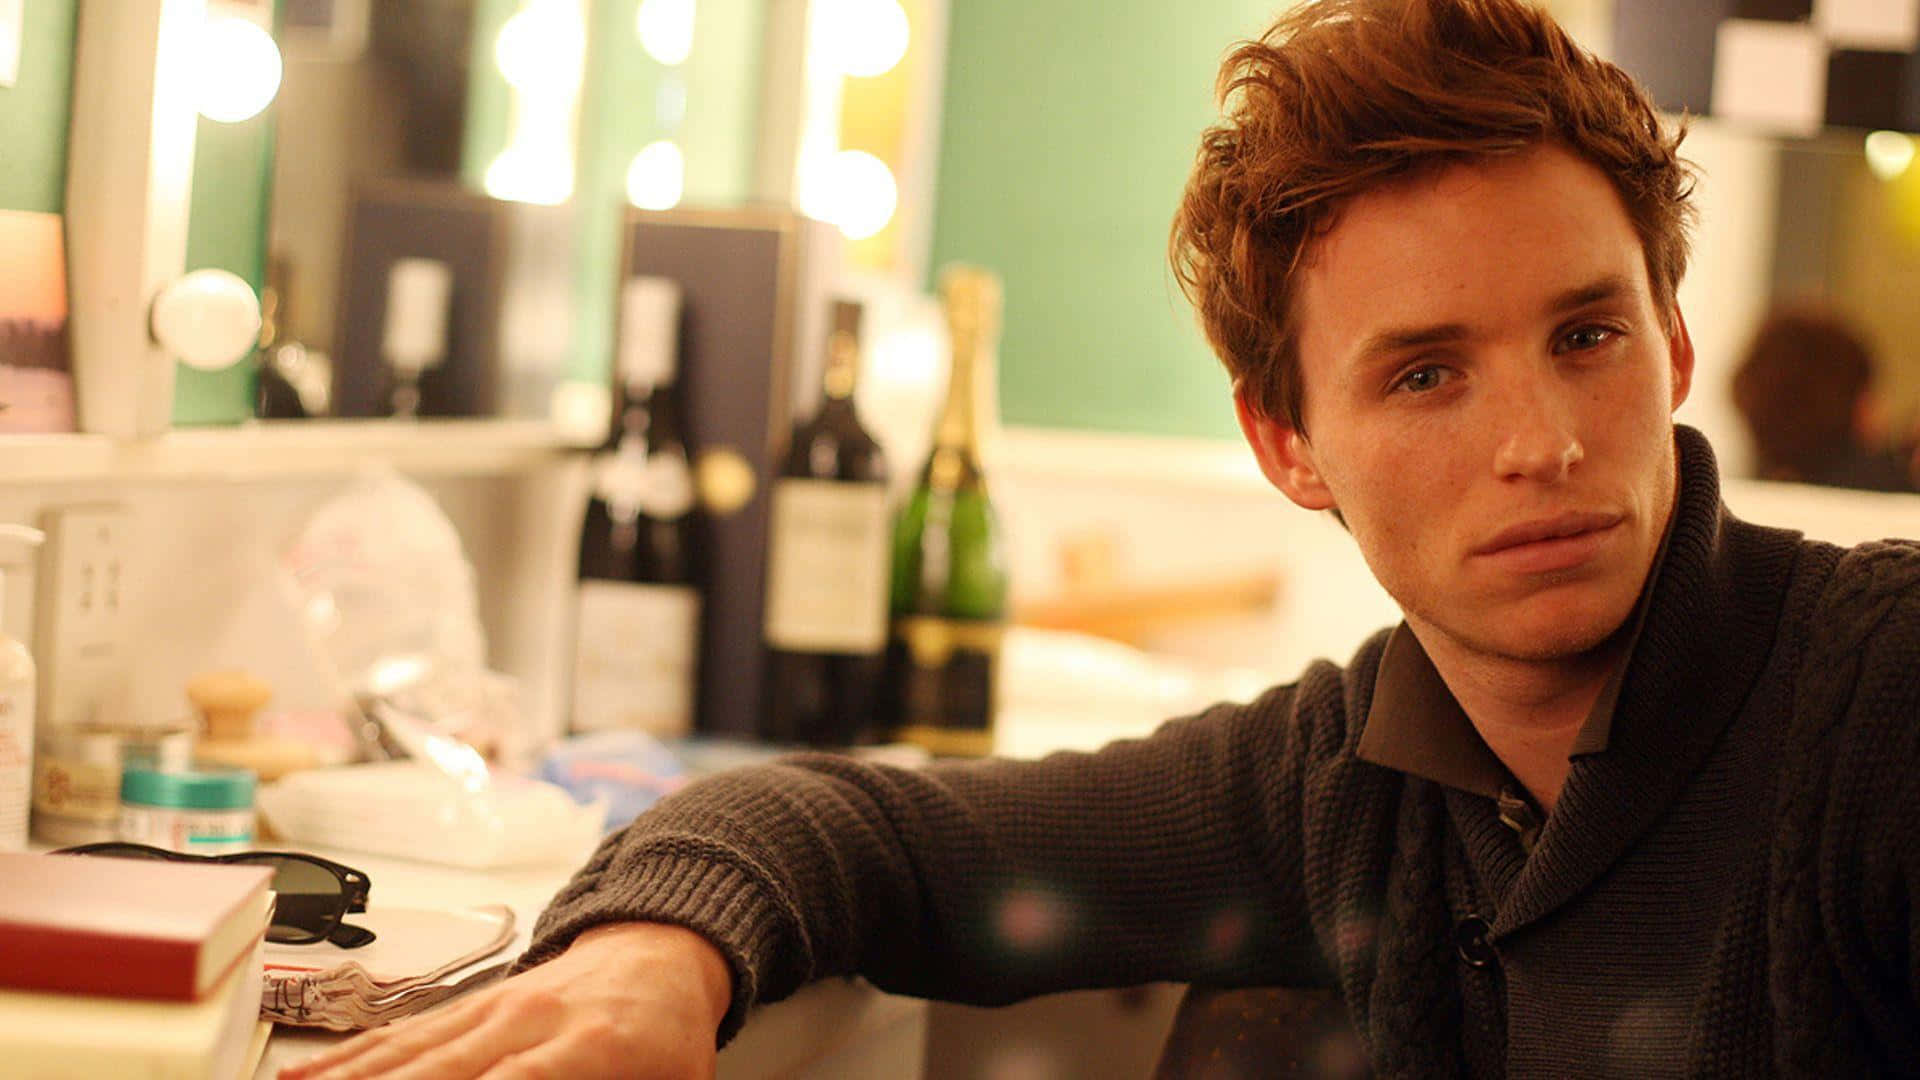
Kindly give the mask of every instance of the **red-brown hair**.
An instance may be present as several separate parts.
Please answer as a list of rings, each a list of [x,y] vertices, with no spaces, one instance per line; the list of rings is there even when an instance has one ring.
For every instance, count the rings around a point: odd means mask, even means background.
[[[1665,130],[1649,98],[1624,71],[1584,51],[1544,12],[1519,0],[1317,0],[1287,13],[1258,40],[1240,44],[1224,62],[1216,89],[1224,118],[1206,132],[1171,231],[1170,258],[1181,287],[1195,307],[1209,342],[1254,410],[1305,430],[1293,298],[1303,254],[1352,198],[1387,181],[1479,156],[1515,153],[1551,140],[1602,170],[1617,189],[1643,247],[1651,288],[1661,310],[1668,313],[1688,260],[1692,170],[1676,153],[1685,129]]]

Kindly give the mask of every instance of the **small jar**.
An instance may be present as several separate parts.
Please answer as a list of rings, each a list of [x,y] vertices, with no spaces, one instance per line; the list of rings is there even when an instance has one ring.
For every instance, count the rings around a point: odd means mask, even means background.
[[[118,839],[123,741],[118,731],[91,725],[43,730],[35,755],[31,830],[35,839],[57,847]]]
[[[255,777],[250,771],[230,769],[194,769],[164,772],[131,766],[123,771],[121,786],[120,839],[192,854],[214,854],[248,850],[253,846]]]

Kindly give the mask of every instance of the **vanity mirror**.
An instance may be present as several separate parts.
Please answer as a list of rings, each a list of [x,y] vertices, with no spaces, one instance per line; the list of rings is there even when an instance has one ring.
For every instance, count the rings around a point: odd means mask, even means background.
[[[286,57],[268,229],[269,303],[277,337],[264,355],[263,379],[286,411],[349,416],[391,415],[394,389],[417,379],[416,414],[546,418],[561,383],[602,379],[610,342],[620,219],[628,202],[736,206],[753,192],[768,0],[284,0],[280,37]],[[424,327],[445,328],[439,354],[418,372],[401,371],[387,345]],[[432,296],[399,285],[426,279],[394,268],[437,263],[450,288]]]

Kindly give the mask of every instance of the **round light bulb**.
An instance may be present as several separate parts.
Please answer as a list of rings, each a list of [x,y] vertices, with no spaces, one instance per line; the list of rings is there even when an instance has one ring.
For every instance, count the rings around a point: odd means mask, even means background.
[[[250,352],[257,343],[262,323],[258,299],[249,284],[231,272],[214,268],[204,268],[187,273],[161,290],[155,297],[149,313],[151,335],[165,350],[183,363],[198,370],[215,371],[229,366]]]
[[[679,205],[684,193],[685,165],[683,153],[676,143],[668,140],[660,140],[643,147],[632,159],[626,175],[626,190],[629,201],[636,207],[649,210],[667,210]]]
[[[1877,178],[1884,182],[1890,182],[1902,175],[1912,164],[1916,156],[1916,147],[1913,137],[1899,132],[1882,130],[1873,132],[1865,138],[1865,154],[1868,166]]]
[[[538,151],[522,145],[511,145],[500,153],[487,168],[483,181],[486,193],[498,199],[544,205],[557,205],[566,201],[572,193],[573,179],[572,164],[565,151]]]
[[[524,94],[565,93],[580,82],[585,50],[585,29],[577,9],[572,4],[547,4],[520,10],[503,24],[495,41],[494,59],[502,75],[510,85]]]
[[[829,0],[822,6],[820,21],[816,25],[816,41],[837,68],[849,76],[874,77],[891,70],[905,56],[910,36],[909,20],[898,0]]]
[[[663,66],[676,66],[686,62],[692,52],[695,23],[695,0],[642,0],[637,9],[635,18],[636,32],[645,51]]]
[[[201,115],[218,122],[235,123],[250,119],[266,108],[276,96],[283,74],[282,56],[270,33],[246,19],[226,15],[207,19],[199,31],[197,46],[198,91],[197,104]]]
[[[836,224],[848,238],[858,240],[872,236],[886,227],[897,209],[898,189],[892,172],[886,164],[871,154],[856,150],[845,150],[819,160],[810,170],[800,200],[803,210],[810,216]]]

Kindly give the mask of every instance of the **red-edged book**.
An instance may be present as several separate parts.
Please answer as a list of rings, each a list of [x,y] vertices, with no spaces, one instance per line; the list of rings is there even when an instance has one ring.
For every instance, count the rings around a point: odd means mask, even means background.
[[[273,873],[269,867],[49,854],[0,853],[0,987],[129,998],[193,1001],[205,996],[257,943],[271,911]]]

